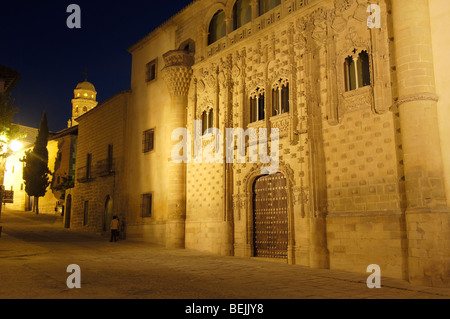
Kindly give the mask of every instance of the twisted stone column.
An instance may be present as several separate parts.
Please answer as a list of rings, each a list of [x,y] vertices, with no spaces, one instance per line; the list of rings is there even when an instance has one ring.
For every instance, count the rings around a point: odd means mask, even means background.
[[[392,6],[398,90],[398,101],[404,159],[404,164],[406,191],[406,224],[408,243],[408,270],[410,282],[423,285],[445,286],[449,284],[450,267],[449,232],[449,216],[445,191],[443,161],[440,144],[437,115],[437,97],[435,89],[435,83],[428,0],[394,0]]]
[[[180,141],[171,141],[171,133],[178,128],[186,128],[186,121],[188,97],[189,87],[193,72],[191,68],[193,61],[193,56],[187,52],[182,50],[168,51],[163,57],[165,62],[165,66],[162,71],[168,87],[171,97],[171,105],[168,138],[167,144],[169,147],[168,159],[169,163],[168,180],[168,204],[166,228],[166,247],[171,248],[185,248],[185,243],[186,198],[186,163],[174,163],[169,153],[172,149]]]

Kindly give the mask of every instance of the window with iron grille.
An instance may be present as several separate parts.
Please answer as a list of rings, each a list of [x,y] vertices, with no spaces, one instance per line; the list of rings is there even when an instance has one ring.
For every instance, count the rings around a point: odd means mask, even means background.
[[[144,131],[143,134],[143,153],[146,153],[152,151],[154,148],[154,129],[149,129],[151,130]]]
[[[150,193],[146,194],[142,194],[141,197],[141,217],[152,217],[152,194]]]
[[[150,82],[156,79],[157,63],[157,59],[155,59],[150,62],[146,64],[146,82]]]

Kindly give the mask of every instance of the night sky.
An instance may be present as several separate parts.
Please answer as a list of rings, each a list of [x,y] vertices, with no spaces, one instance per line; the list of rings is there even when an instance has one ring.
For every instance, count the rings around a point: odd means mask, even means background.
[[[103,0],[39,1],[28,1],[11,0],[0,2],[0,63],[20,73],[21,77],[12,94],[19,111],[14,118],[15,123],[38,128],[44,110],[46,109],[50,130],[55,132],[67,127],[67,121],[71,116],[71,101],[75,86],[84,80],[84,71],[87,67],[87,79],[94,84],[98,93],[97,101],[101,102],[121,91],[130,89],[131,63],[131,56],[127,49],[189,4],[193,0],[138,1],[134,0],[108,1]],[[73,3],[81,7],[81,29],[69,29],[65,23],[70,14],[66,12],[68,6]]]

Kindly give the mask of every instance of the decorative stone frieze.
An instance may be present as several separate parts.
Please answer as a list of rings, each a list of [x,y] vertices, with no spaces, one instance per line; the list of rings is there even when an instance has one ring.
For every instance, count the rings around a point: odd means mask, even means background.
[[[194,61],[193,55],[183,50],[174,50],[166,53],[163,57],[165,62],[165,66],[162,71],[163,72],[163,76],[168,86],[170,94],[173,96],[184,97],[188,95],[189,90],[193,72],[191,66],[193,65]]]

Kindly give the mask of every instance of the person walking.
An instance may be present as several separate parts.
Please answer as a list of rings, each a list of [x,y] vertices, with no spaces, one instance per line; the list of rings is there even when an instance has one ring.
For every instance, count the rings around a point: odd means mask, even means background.
[[[111,233],[111,237],[110,242],[112,242],[114,240],[116,242],[118,237],[119,225],[119,221],[117,217],[118,216],[113,216],[113,218],[110,225]]]

